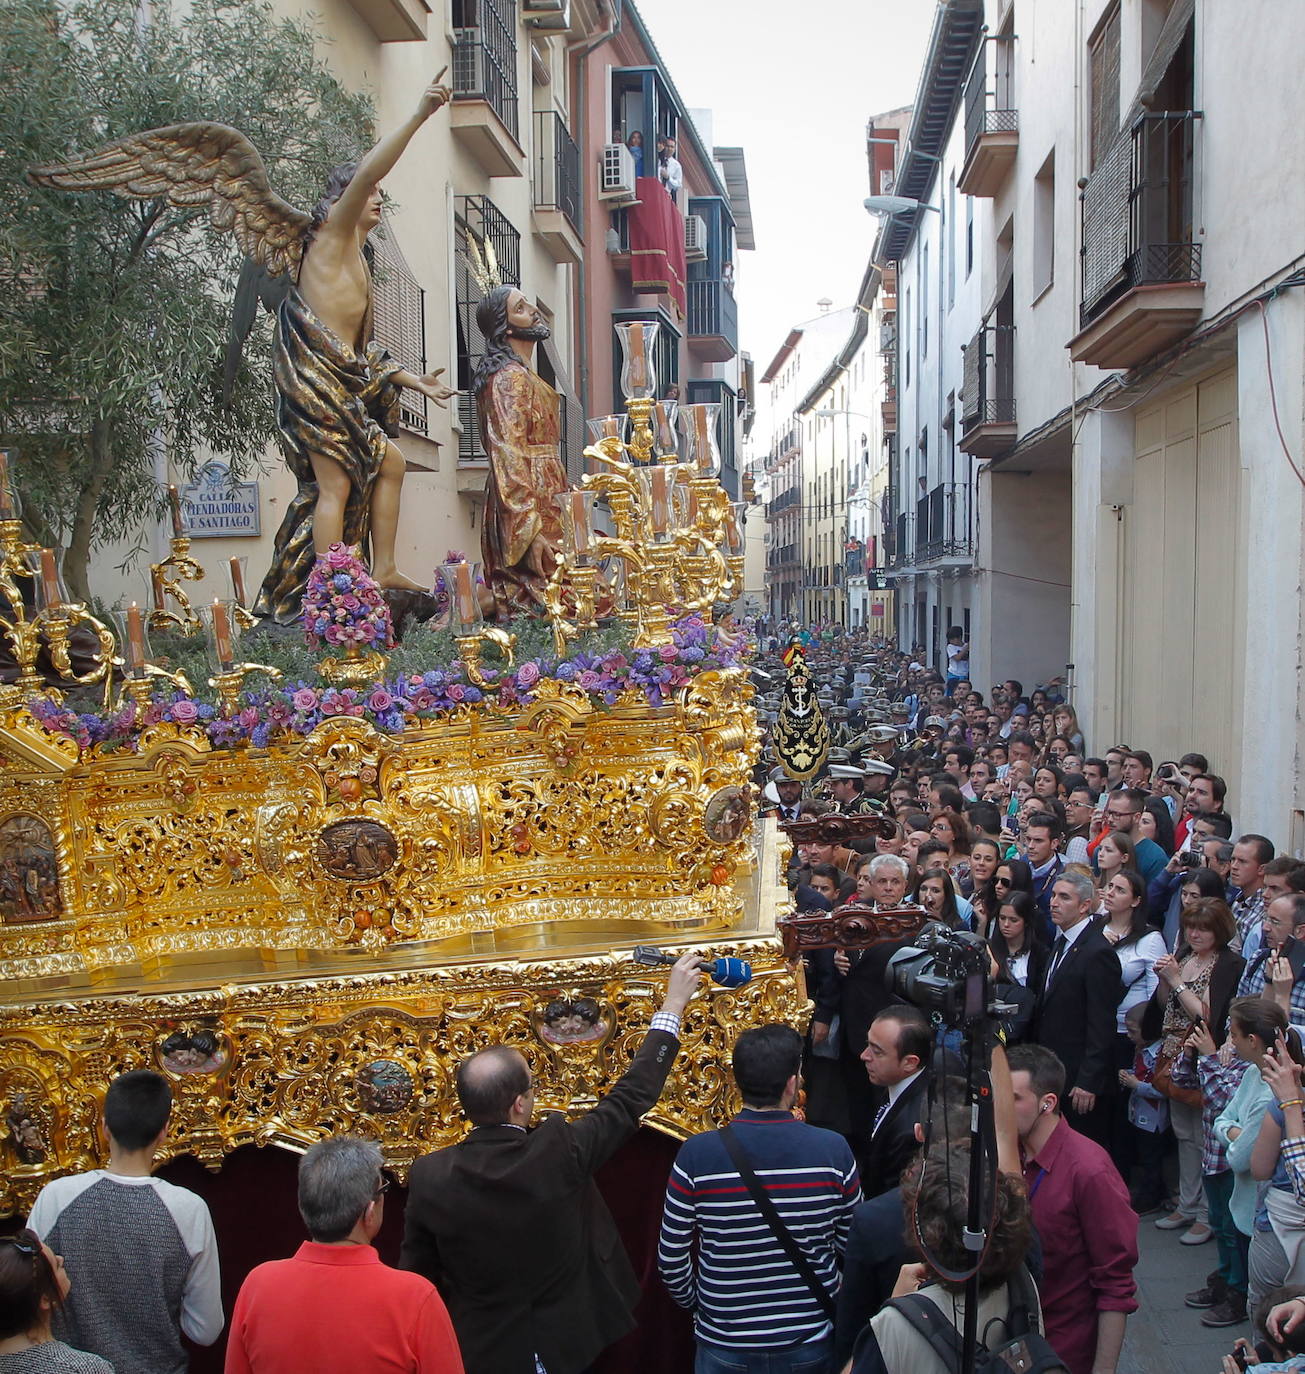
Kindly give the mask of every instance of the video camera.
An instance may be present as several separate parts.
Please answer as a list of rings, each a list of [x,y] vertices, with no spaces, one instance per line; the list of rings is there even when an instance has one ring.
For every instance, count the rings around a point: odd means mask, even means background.
[[[951,1029],[968,1030],[982,1026],[987,1018],[1009,1010],[998,1004],[988,1004],[989,954],[984,938],[972,932],[935,927],[922,933],[916,944],[897,951],[889,960],[885,974],[888,990]]]

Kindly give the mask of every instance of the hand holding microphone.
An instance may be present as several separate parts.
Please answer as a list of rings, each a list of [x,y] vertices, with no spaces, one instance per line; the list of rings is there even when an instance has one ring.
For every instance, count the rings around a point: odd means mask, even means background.
[[[640,946],[635,948],[632,956],[636,963],[655,966],[673,966],[677,971],[688,961],[688,968],[707,972],[717,985],[730,989],[741,987],[752,980],[752,968],[748,961],[733,957],[705,960],[692,950],[677,959],[651,946]]]

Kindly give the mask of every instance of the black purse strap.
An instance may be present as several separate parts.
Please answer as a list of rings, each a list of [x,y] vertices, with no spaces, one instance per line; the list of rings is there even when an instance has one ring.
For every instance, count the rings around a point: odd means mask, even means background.
[[[774,1203],[765,1190],[730,1126],[724,1126],[718,1133],[735,1168],[779,1244],[831,1322],[835,1319],[836,1304],[804,1253],[784,1224]]]

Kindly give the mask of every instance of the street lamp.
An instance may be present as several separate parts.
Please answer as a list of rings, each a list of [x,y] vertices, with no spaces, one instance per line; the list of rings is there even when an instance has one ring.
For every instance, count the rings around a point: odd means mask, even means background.
[[[941,207],[934,206],[909,197],[893,195],[874,195],[864,199],[863,206],[870,214],[881,217],[892,217],[913,213],[921,209],[934,211],[941,214]]]

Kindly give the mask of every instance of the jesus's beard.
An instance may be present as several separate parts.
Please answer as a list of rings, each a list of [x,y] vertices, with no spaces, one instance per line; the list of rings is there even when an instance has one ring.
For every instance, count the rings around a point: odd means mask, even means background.
[[[512,338],[537,342],[548,340],[551,336],[551,330],[546,323],[540,322],[532,326],[524,327],[509,326],[507,330],[507,337]]]

